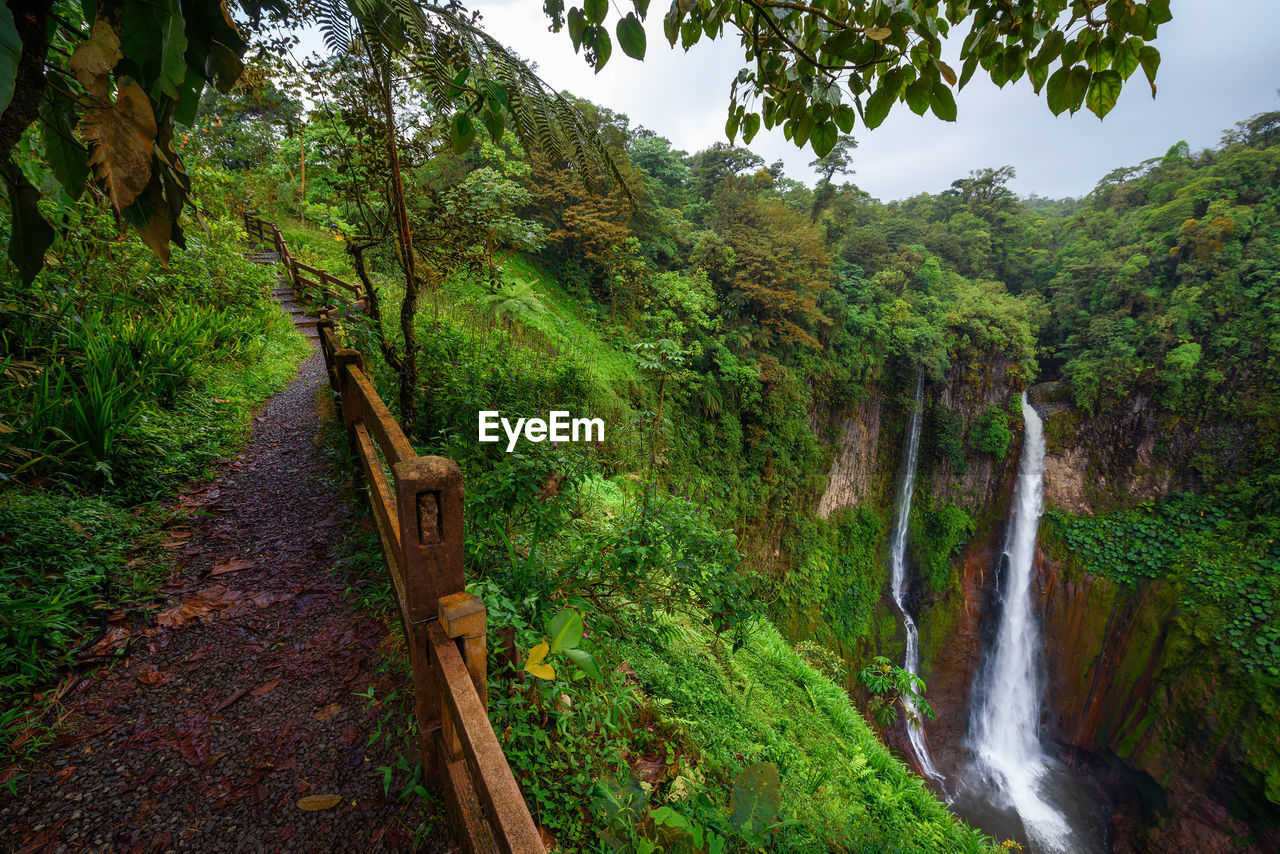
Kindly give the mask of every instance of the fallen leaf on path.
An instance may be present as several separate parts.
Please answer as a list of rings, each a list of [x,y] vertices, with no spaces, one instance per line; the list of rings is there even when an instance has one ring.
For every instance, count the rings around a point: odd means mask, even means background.
[[[213,713],[216,714],[224,710],[246,693],[248,689],[241,688],[230,695],[219,703],[215,708]]]
[[[163,611],[156,618],[158,624],[166,626],[178,626],[193,619],[206,616],[211,613],[228,607],[243,599],[245,595],[243,591],[231,589],[219,585],[215,585],[199,592],[190,599]]]
[[[359,732],[357,728],[354,724],[348,724],[342,730],[341,739],[342,745],[350,747],[359,739]]]
[[[154,665],[146,665],[141,673],[137,675],[138,681],[144,684],[151,685],[161,685],[171,681],[173,676],[160,673]]]
[[[198,767],[208,759],[210,754],[210,737],[204,730],[197,725],[188,731],[179,735],[174,744],[186,763],[193,767]]]
[[[241,570],[255,566],[255,561],[240,559],[236,558],[218,563],[213,565],[208,575],[213,577]]]
[[[341,795],[331,794],[333,795],[314,795],[302,798],[297,802],[297,806],[304,811],[317,811],[330,809],[338,805],[343,800]]]
[[[277,679],[268,682],[254,689],[250,693],[256,697],[260,697],[269,693],[277,687],[281,680]]]
[[[77,740],[81,741],[101,735],[114,728],[123,718],[118,715],[110,715],[101,721],[100,725],[95,728],[77,734]]]
[[[343,709],[338,703],[330,703],[330,704],[313,714],[313,718],[318,721],[327,721]]]
[[[55,779],[55,784],[60,785],[68,780],[77,769],[79,767],[75,765],[69,765],[60,772]]]

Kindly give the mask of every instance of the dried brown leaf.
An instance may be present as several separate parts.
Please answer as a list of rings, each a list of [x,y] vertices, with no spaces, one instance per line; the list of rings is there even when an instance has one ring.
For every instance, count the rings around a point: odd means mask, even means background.
[[[241,591],[227,588],[220,585],[215,585],[199,592],[190,599],[163,611],[156,618],[159,625],[175,627],[194,619],[228,607],[243,599],[245,594]]]
[[[338,703],[331,703],[313,714],[313,718],[318,721],[327,721],[343,709]]]
[[[78,80],[90,94],[99,100],[105,101],[108,97],[109,89],[108,75],[122,57],[119,39],[115,31],[100,17],[94,24],[89,39],[79,45],[68,61],[68,65],[75,74]]]
[[[259,697],[263,696],[269,693],[277,687],[281,680],[275,679],[255,688],[250,692],[252,696]]]
[[[116,102],[112,104],[99,104],[86,112],[81,122],[84,136],[91,143],[92,153],[89,161],[117,211],[129,206],[152,181],[152,154],[157,133],[156,119],[148,96],[137,84],[129,83],[119,86]]]
[[[215,715],[227,708],[246,693],[247,689],[241,688],[231,694],[220,702],[215,708],[213,712]]]
[[[255,566],[255,561],[235,558],[212,565],[209,575],[211,577],[217,576],[246,569]]]
[[[342,799],[341,795],[333,794],[328,795],[313,795],[302,798],[297,802],[297,806],[304,811],[318,811],[330,809],[341,803]]]
[[[173,676],[164,674],[157,670],[154,665],[146,665],[143,670],[137,677],[138,681],[147,685],[162,685],[172,680]]]

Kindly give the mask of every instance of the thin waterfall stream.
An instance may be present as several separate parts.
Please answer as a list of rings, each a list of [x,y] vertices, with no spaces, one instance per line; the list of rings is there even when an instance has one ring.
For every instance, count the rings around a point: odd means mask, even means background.
[[[917,625],[906,605],[906,548],[911,506],[917,468],[922,421],[923,371],[919,369],[916,379],[914,399],[907,435],[902,475],[896,501],[890,540],[891,581],[893,597],[902,615],[906,637],[906,648],[903,668],[914,675],[919,675],[919,642]],[[943,780],[930,755],[914,698],[909,695],[902,699],[906,710],[906,727],[911,748],[920,769],[924,774],[938,781]]]

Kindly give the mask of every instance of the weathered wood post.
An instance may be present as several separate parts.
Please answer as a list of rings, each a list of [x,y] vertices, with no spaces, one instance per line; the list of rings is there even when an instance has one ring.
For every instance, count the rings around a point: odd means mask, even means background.
[[[364,416],[360,410],[357,395],[350,393],[348,386],[348,365],[367,374],[364,356],[357,351],[349,349],[338,349],[326,361],[331,359],[330,380],[340,399],[343,422],[347,433],[349,447],[354,453],[355,447],[353,431],[355,424]],[[323,342],[324,331],[319,332]],[[330,323],[328,329],[333,329]]]
[[[439,601],[439,617],[441,626],[446,636],[458,642],[466,666],[483,707],[487,709],[487,660],[486,611],[483,603],[478,596],[462,592],[445,595]],[[445,703],[442,708],[443,719],[442,738],[448,760],[454,761],[462,758],[462,748],[455,731],[455,725]]]
[[[441,695],[436,664],[429,652],[428,625],[439,618],[441,598],[464,590],[463,548],[463,489],[461,471],[452,459],[431,456],[399,461],[393,466],[401,540],[401,567],[405,589],[408,640],[415,691],[415,709],[419,732],[419,747],[425,775],[435,781],[442,780],[443,763],[437,753],[437,734],[442,725]]]

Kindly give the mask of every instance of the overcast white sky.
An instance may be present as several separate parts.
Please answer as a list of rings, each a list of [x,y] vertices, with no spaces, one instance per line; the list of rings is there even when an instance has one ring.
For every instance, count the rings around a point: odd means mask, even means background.
[[[1109,170],[1160,155],[1181,139],[1196,149],[1216,145],[1223,129],[1258,112],[1280,109],[1280,49],[1280,3],[1275,0],[1172,0],[1173,21],[1162,26],[1156,45],[1163,56],[1154,100],[1140,70],[1130,80],[1114,110],[1102,121],[1086,111],[1055,118],[1025,79],[1000,91],[979,71],[957,98],[959,119],[952,124],[914,115],[901,103],[874,132],[856,126],[855,183],[883,201],[944,189],[976,168],[1012,165],[1017,170],[1014,192],[1054,197],[1085,195]],[[744,60],[735,37],[697,43],[688,53],[668,46],[662,31],[663,4],[652,3],[647,24],[648,50],[644,63],[629,59],[616,46],[604,70],[596,76],[574,50],[566,32],[550,34],[540,0],[474,0],[465,5],[483,12],[485,29],[536,65],[547,83],[618,111],[690,152],[723,140],[730,84]],[[788,175],[812,183],[811,151],[796,149],[778,130],[760,132],[750,147],[769,162],[782,158]],[[606,23],[616,25],[618,3]],[[951,47],[952,57],[959,52],[958,40]]]

